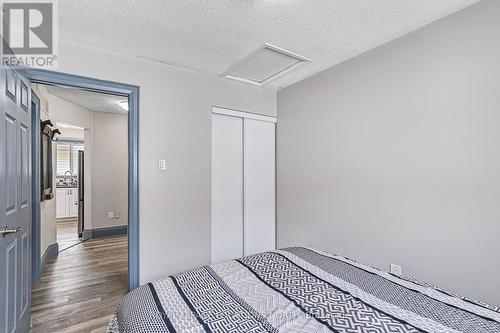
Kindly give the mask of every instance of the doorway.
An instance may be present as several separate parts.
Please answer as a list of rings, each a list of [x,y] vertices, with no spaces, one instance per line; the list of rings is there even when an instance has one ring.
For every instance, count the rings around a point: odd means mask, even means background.
[[[84,173],[85,169],[84,162],[85,151],[90,147],[85,148],[84,135],[85,129],[82,127],[57,121],[54,126],[61,132],[55,142],[55,168],[52,172],[55,180],[55,197],[54,197],[56,209],[56,241],[58,245],[59,252],[63,251],[79,243],[83,240],[83,235],[85,218],[84,213],[85,206],[84,193]]]
[[[122,96],[128,100],[128,143],[128,170],[127,174],[128,180],[128,221],[127,225],[128,255],[128,274],[127,278],[128,290],[136,288],[139,284],[139,192],[138,159],[139,111],[139,87],[131,85],[68,74],[38,69],[24,69],[23,74],[33,83],[46,85],[71,87],[93,92]],[[33,258],[32,263],[33,281],[40,279],[41,267],[40,252],[36,250],[40,248],[40,226],[33,220]],[[41,186],[36,182],[41,171],[35,164],[33,170],[33,186]],[[33,205],[33,217],[40,219],[40,209],[39,205]],[[40,133],[40,122],[34,122],[33,133]],[[39,147],[34,146],[32,156],[40,157]],[[35,197],[38,192],[38,201],[40,201],[40,192],[34,191]],[[40,114],[34,116],[39,118]]]
[[[38,120],[33,127],[33,133],[40,131],[44,121],[51,121],[50,129],[56,134],[52,136],[53,198],[33,207],[32,239],[33,243],[32,267],[34,284],[32,290],[31,315],[34,331],[46,331],[72,329],[92,330],[105,327],[121,297],[139,284],[138,241],[138,87],[42,70],[26,70],[25,75],[30,81],[35,98]],[[53,204],[54,228],[56,235],[55,249],[47,244],[46,229],[50,227],[46,214],[47,208]],[[33,155],[43,160],[44,146],[40,142],[33,145]],[[33,188],[43,188],[43,162],[41,169],[33,168],[34,179],[41,175],[41,184],[33,184]],[[105,111],[81,100],[109,106]],[[48,101],[41,98],[40,88],[50,97]],[[44,108],[49,108],[49,112],[44,117]],[[78,314],[68,316],[68,311]],[[48,259],[44,254],[55,256]]]

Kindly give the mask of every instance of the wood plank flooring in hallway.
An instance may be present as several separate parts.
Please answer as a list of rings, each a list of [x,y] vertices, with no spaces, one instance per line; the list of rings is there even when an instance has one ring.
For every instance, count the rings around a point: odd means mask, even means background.
[[[120,299],[127,291],[127,236],[117,236],[113,237],[106,237],[89,240],[64,250],[56,257],[49,260],[42,274],[40,282],[33,286],[32,297],[32,313],[33,327],[32,332],[105,332],[108,323]]]
[[[57,240],[59,247],[59,251],[63,250],[80,242],[78,235],[78,224],[77,220],[72,220],[68,221],[57,221]]]

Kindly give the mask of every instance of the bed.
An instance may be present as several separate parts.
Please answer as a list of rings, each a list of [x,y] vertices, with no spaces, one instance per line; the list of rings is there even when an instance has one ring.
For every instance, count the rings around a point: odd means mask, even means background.
[[[500,308],[454,295],[419,281],[400,278],[346,258],[309,248],[295,247],[262,253],[223,263],[202,267],[149,283],[132,291],[124,297],[109,325],[108,332],[274,332],[353,332],[475,332],[479,333],[500,332]]]

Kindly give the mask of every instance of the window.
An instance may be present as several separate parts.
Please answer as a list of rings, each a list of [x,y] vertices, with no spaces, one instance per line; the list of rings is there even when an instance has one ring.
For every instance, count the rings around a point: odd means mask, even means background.
[[[73,175],[77,175],[78,173],[78,152],[79,150],[83,151],[84,149],[84,145],[80,143],[76,143],[72,145],[72,169]]]
[[[67,143],[64,143],[60,142],[62,143],[57,143],[56,157],[57,165],[57,174],[58,176],[62,176],[69,170],[71,170],[71,162],[70,158],[71,152],[71,144]]]
[[[74,177],[78,172],[78,150],[84,150],[84,146],[82,142],[74,141],[57,141],[56,158],[57,163],[56,174],[58,176],[64,176],[67,171],[71,171]]]

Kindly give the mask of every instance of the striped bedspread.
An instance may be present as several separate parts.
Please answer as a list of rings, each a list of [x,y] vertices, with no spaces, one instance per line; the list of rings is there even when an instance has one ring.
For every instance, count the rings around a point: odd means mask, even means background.
[[[137,288],[123,298],[108,328],[109,332],[336,332],[371,332],[475,332],[479,333],[500,332],[500,312],[498,308],[457,297],[416,281],[405,280],[345,258],[313,249],[297,247],[262,253],[219,264],[203,267],[159,280]]]

